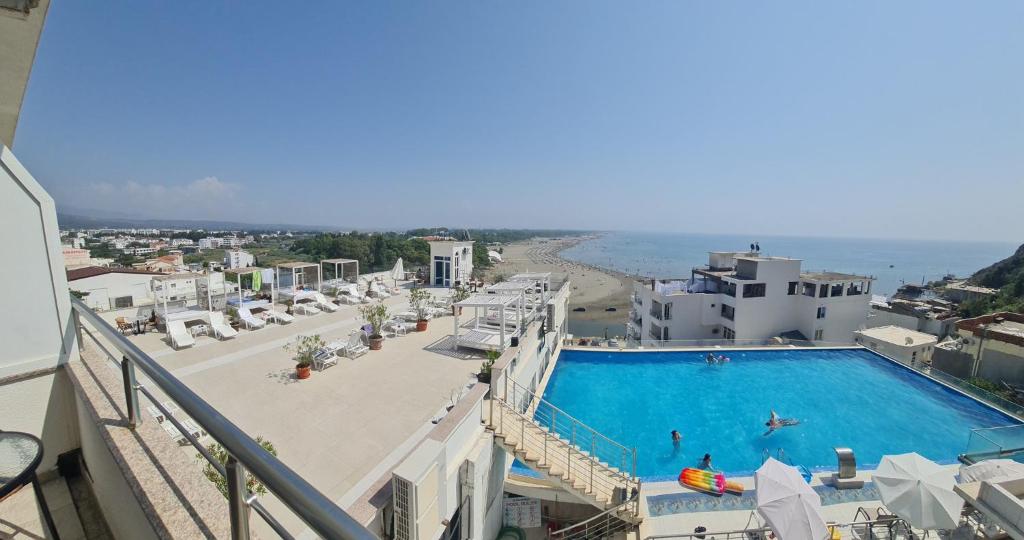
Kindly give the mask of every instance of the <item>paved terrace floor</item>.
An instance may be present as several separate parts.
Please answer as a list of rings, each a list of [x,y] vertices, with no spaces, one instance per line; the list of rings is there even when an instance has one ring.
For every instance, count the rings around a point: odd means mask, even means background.
[[[329,497],[345,507],[383,473],[395,465],[432,427],[431,419],[442,413],[449,401],[473,379],[482,361],[482,355],[451,353],[448,339],[454,329],[452,316],[432,320],[427,331],[386,339],[382,351],[371,351],[357,359],[340,358],[338,364],[301,381],[295,378],[294,362],[282,346],[300,334],[320,334],[325,341],[348,338],[350,331],[364,324],[356,306],[341,306],[336,313],[301,316],[289,325],[271,325],[255,331],[240,330],[236,338],[224,341],[199,336],[195,347],[175,352],[164,340],[165,334],[151,333],[129,338],[252,437],[261,436],[273,443],[280,459]],[[263,496],[263,503],[297,536],[305,527],[271,496]],[[393,312],[408,309],[408,291],[404,289],[401,295],[384,300]],[[262,526],[262,519],[253,515],[253,526]],[[145,421],[154,420],[144,411]]]

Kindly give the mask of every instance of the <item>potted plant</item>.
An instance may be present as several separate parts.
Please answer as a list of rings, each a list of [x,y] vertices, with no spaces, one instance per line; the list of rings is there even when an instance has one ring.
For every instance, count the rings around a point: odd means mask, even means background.
[[[203,463],[203,473],[209,481],[213,483],[226,499],[228,495],[227,479],[201,454],[196,454],[196,459]],[[245,477],[248,491],[257,495],[264,495],[268,492],[263,483],[246,470]],[[207,452],[223,465],[227,463],[229,456],[227,450],[217,443],[212,443],[207,448]],[[255,442],[273,456],[277,456],[277,452],[273,444],[261,436],[256,436]]]
[[[484,383],[490,383],[493,365],[500,356],[500,353],[496,351],[486,351],[486,357],[487,359],[482,363],[480,371],[477,375],[477,381]]]
[[[369,348],[372,350],[381,350],[384,339],[382,333],[384,323],[389,319],[390,315],[386,305],[381,301],[375,304],[367,304],[360,307],[360,311],[367,322],[372,328],[372,332],[369,337]]]
[[[285,345],[285,349],[294,353],[293,359],[296,361],[296,373],[298,379],[305,379],[309,378],[314,357],[317,351],[324,347],[325,343],[318,334],[308,336],[302,335],[297,336],[293,342]]]
[[[451,293],[451,297],[453,314],[454,316],[456,307],[455,304],[461,301],[465,300],[470,297],[470,291],[465,287],[460,285],[453,288]],[[462,311],[460,306],[457,313],[461,315]]]
[[[240,328],[241,324],[237,308],[228,306],[226,313],[229,318],[229,323],[233,329],[237,330]]]
[[[429,301],[433,296],[423,288],[416,287],[410,290],[410,304],[417,315],[417,319],[416,328],[417,332],[422,332],[427,330],[428,326],[428,322],[427,318],[429,309]]]

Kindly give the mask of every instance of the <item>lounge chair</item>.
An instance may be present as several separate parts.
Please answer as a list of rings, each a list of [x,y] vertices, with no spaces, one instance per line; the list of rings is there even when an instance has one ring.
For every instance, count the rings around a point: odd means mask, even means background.
[[[327,299],[323,294],[317,293],[314,297],[314,299],[318,308],[331,313],[338,311],[338,306],[332,302]]]
[[[191,333],[185,326],[184,321],[170,321],[167,326],[169,339],[171,344],[174,349],[179,349],[189,347],[195,345],[195,340]]]
[[[363,343],[363,338],[365,337],[365,333],[358,331],[352,334],[345,350],[346,356],[353,359],[364,354],[369,351],[369,346]]]
[[[315,315],[321,312],[318,308],[311,303],[296,303],[293,307],[293,311],[307,315]]]
[[[116,317],[115,320],[118,329],[121,333],[125,335],[134,331],[134,326],[130,323],[123,317]]]
[[[220,339],[231,339],[237,336],[237,331],[235,330],[229,325],[225,323],[223,313],[217,312],[211,312],[210,315],[211,327],[216,337]]]
[[[248,308],[239,308],[238,313],[239,317],[249,330],[253,330],[262,328],[266,326],[266,322],[258,317],[254,316]]]
[[[388,298],[392,296],[392,294],[386,291],[384,286],[380,285],[375,282],[370,284],[368,289],[367,294],[376,298],[383,299]]]
[[[272,309],[267,309],[265,312],[268,319],[276,323],[281,324],[287,324],[292,322],[295,320],[293,316],[286,313],[277,311]]]
[[[347,344],[340,340],[336,340],[329,343],[317,351],[314,355],[312,368],[322,372],[326,368],[337,364],[337,355],[339,351],[343,351],[347,348]]]

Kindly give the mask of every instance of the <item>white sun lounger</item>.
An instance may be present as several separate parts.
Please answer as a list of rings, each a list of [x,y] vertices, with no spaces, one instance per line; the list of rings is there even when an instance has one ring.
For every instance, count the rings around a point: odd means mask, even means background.
[[[266,326],[266,322],[263,320],[253,315],[249,309],[250,308],[238,308],[239,317],[249,330],[253,330],[262,328]]]
[[[346,355],[350,358],[355,358],[369,351],[369,347],[362,342],[362,338],[365,334],[362,331],[353,333],[349,340],[348,346],[346,348]]]
[[[338,306],[332,302],[327,299],[322,293],[317,293],[314,297],[317,307],[325,311],[332,313],[338,311]]]
[[[276,323],[281,324],[286,324],[290,323],[294,321],[294,317],[286,313],[277,311],[272,309],[268,309],[265,313],[269,319]]]
[[[217,312],[211,312],[210,315],[211,327],[214,333],[214,335],[220,339],[230,339],[237,336],[237,331],[235,330],[229,325],[225,323],[223,313]]]
[[[196,343],[194,338],[185,326],[184,321],[170,321],[167,326],[169,339],[171,344],[174,349],[179,349],[193,346]]]
[[[321,312],[318,308],[311,303],[296,303],[293,307],[293,311],[302,313],[306,315],[315,315]]]

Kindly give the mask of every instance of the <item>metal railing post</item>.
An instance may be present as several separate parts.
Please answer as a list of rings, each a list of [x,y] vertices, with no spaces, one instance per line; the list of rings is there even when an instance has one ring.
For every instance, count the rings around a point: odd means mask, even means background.
[[[84,344],[81,321],[79,313],[77,309],[72,309],[72,321],[74,326],[76,337],[77,342],[80,350],[84,349]]]
[[[249,527],[249,507],[247,499],[248,495],[244,468],[234,457],[229,455],[225,468],[226,476],[232,540],[248,540],[250,536]]]
[[[142,421],[138,393],[138,388],[134,366],[127,356],[123,356],[121,364],[124,388],[127,403],[128,423],[129,428],[133,429],[139,425]]]
[[[590,469],[589,473],[590,477],[589,483],[590,485],[590,491],[594,492],[593,478],[594,468],[594,464],[596,460],[595,455],[594,457],[595,445],[594,432],[591,432],[591,437],[590,460]]]
[[[632,478],[637,478],[636,474],[637,454],[636,449],[634,446],[632,453]]]

